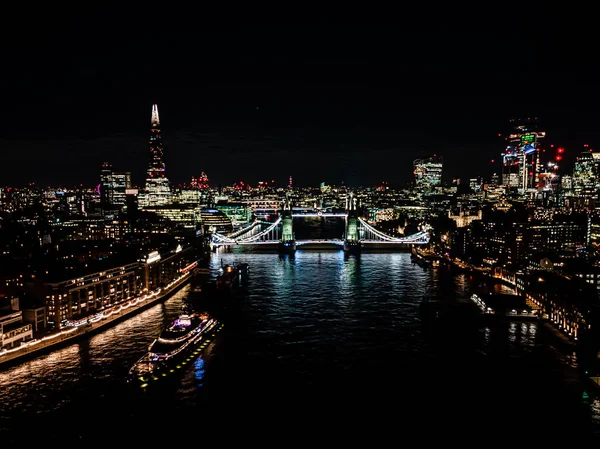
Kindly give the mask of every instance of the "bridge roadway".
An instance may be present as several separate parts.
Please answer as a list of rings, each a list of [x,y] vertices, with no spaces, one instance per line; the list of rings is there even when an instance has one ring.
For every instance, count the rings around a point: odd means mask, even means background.
[[[307,240],[295,240],[296,247],[307,245],[332,245],[344,247],[344,239],[309,239]],[[419,242],[402,242],[392,241],[370,240],[361,240],[360,243],[364,246],[377,246],[381,245],[386,246],[408,247],[408,245],[419,244]],[[281,240],[268,240],[264,241],[238,242],[234,244],[230,244],[231,246],[240,245],[248,246],[255,245],[264,245],[268,246],[281,244]]]
[[[318,211],[316,212],[312,211],[310,212],[293,212],[292,215],[293,218],[310,217],[315,217],[336,218],[345,218],[348,214],[345,212],[326,212]],[[266,210],[264,214],[260,213],[254,213],[257,215],[271,215]],[[278,211],[276,208],[270,211],[274,213]]]
[[[281,240],[276,229],[284,219],[280,216],[276,221],[271,223],[255,221],[247,227],[239,230],[227,236],[216,233],[212,236],[213,244],[218,246],[229,245],[270,245],[279,244]],[[357,224],[362,227],[363,236],[371,238],[358,239],[363,246],[372,246],[376,244],[381,247],[400,247],[405,248],[409,245],[421,245],[429,243],[429,234],[425,230],[412,235],[398,238],[387,235],[373,227],[361,218],[357,218],[358,223],[353,223],[355,235],[355,240],[361,233],[356,234],[357,228]],[[295,240],[296,247],[306,245],[327,245],[344,246],[344,240],[340,239],[316,239],[312,240]],[[322,217],[324,214],[337,217],[344,216],[348,214],[319,212],[300,214],[304,216],[309,216]],[[268,225],[267,229],[246,237],[241,236],[253,231],[256,227],[262,225]]]

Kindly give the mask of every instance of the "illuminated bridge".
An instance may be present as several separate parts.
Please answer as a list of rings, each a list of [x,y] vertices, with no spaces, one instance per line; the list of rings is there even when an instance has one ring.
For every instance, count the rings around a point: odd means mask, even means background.
[[[351,211],[348,212],[316,212],[294,213],[280,215],[275,222],[268,222],[257,219],[243,228],[226,235],[215,232],[211,234],[211,246],[215,247],[239,245],[279,245],[288,240],[293,240],[295,247],[324,245],[344,247],[348,240],[353,240],[359,243],[361,247],[378,246],[385,245],[401,247],[409,245],[423,245],[429,243],[429,233],[425,230],[412,235],[403,237],[395,237],[387,235],[369,224],[361,217],[353,217]],[[291,230],[291,219],[300,217],[320,217],[329,218],[333,217],[342,218],[346,221],[346,235],[337,239],[322,239],[296,240],[289,237]],[[284,223],[288,217],[290,229],[286,231]],[[284,235],[288,234],[288,238]]]

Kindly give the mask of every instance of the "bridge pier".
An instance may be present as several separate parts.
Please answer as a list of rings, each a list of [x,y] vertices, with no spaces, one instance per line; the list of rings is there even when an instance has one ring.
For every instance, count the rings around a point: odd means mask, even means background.
[[[295,241],[287,241],[285,242],[280,242],[279,245],[278,249],[280,253],[288,254],[290,253],[294,253],[296,250],[296,245]]]
[[[355,254],[360,253],[361,249],[361,245],[359,233],[359,224],[356,204],[356,200],[351,193],[349,198],[346,202],[346,208],[347,212],[346,221],[346,225],[344,243],[344,251],[348,253]]]
[[[281,241],[279,245],[279,251],[285,253],[290,253],[295,252],[296,248],[296,244],[293,229],[293,222],[292,209],[288,198],[287,197],[283,207],[282,216],[282,228]]]

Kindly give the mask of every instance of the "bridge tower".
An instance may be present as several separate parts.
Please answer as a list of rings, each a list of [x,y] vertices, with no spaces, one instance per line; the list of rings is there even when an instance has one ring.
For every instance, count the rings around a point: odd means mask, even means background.
[[[345,230],[344,251],[351,253],[356,253],[360,252],[361,246],[359,234],[359,226],[357,204],[357,200],[351,192],[349,196],[346,200],[346,211],[347,213]]]
[[[291,203],[288,196],[286,196],[281,215],[282,219],[282,230],[280,246],[280,251],[285,252],[292,252],[296,250],[296,246],[294,234],[293,229],[293,221]]]

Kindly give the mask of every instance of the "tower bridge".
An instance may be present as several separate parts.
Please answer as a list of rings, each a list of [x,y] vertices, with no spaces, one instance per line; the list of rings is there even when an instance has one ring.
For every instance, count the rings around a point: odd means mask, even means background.
[[[362,248],[375,247],[384,247],[393,248],[428,244],[430,238],[429,233],[425,230],[409,236],[399,237],[390,236],[378,230],[358,215],[357,199],[351,196],[347,199],[345,212],[329,212],[309,210],[297,210],[292,208],[289,201],[285,201],[277,219],[272,222],[264,221],[257,218],[246,226],[231,233],[225,234],[211,232],[210,243],[213,249],[224,246],[247,245],[272,246],[276,247],[285,252],[290,252],[302,247],[339,247],[350,253],[359,252]],[[345,233],[338,239],[318,239],[296,240],[293,228],[293,219],[303,217],[343,218],[345,222]]]

